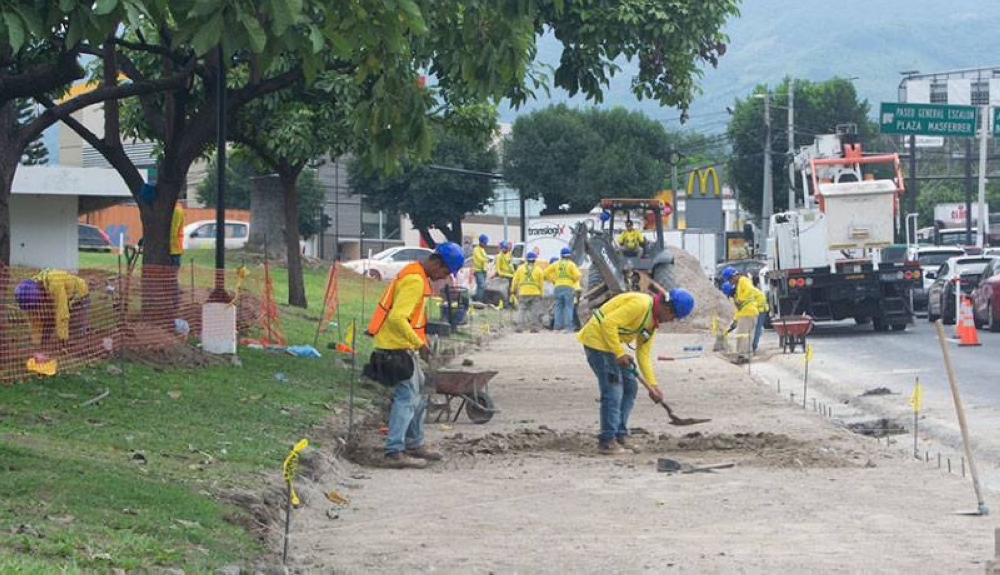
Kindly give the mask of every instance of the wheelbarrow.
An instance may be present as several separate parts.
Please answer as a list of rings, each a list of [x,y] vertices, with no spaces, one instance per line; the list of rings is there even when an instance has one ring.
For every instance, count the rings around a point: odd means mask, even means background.
[[[782,316],[776,319],[772,320],[772,325],[779,337],[779,343],[783,351],[789,353],[794,353],[797,346],[801,346],[804,352],[806,345],[806,337],[811,331],[814,325],[814,321],[812,317],[803,313],[802,315]]]
[[[488,383],[499,372],[490,370],[475,372],[447,369],[430,370],[426,375],[427,383],[434,393],[443,397],[443,401],[436,401],[432,398],[431,403],[438,411],[435,422],[440,422],[443,417],[452,422],[456,421],[464,408],[466,414],[473,423],[480,424],[488,423],[497,411],[488,391]],[[452,417],[453,405],[455,401],[459,402]],[[426,415],[430,419],[430,409]]]

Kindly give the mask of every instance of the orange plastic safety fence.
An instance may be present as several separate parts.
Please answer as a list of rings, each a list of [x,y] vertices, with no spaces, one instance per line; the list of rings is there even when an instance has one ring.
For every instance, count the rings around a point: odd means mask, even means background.
[[[58,373],[71,372],[90,364],[130,352],[141,353],[187,344],[207,334],[202,334],[202,306],[214,292],[216,270],[196,267],[189,264],[181,267],[141,265],[130,271],[85,269],[77,271],[0,268],[0,384]],[[226,301],[235,307],[238,334],[248,336],[255,335],[260,322],[263,275],[260,267],[242,270],[225,270]]]

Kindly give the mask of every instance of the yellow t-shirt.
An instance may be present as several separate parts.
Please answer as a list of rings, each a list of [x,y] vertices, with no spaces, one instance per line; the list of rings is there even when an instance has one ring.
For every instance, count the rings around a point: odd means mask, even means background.
[[[581,274],[578,268],[573,261],[567,258],[563,258],[558,261],[548,266],[545,271],[545,279],[557,287],[571,287],[576,289]]]
[[[182,255],[184,251],[183,244],[184,211],[180,204],[175,204],[171,220],[170,235],[170,255]]]
[[[512,280],[511,291],[519,296],[541,296],[543,293],[542,289],[544,280],[542,271],[536,263],[530,263],[526,262],[518,268]]]
[[[401,349],[419,349],[425,344],[410,324],[410,320],[418,305],[423,303],[425,291],[425,283],[422,277],[416,274],[409,274],[395,279],[393,302],[384,322],[379,330],[374,336],[374,347],[380,349],[394,350]]]
[[[495,257],[495,266],[498,277],[512,278],[515,272],[512,262],[511,256],[509,252],[502,252]]]
[[[621,233],[618,238],[618,243],[623,249],[630,250],[634,250],[640,247],[644,242],[644,237],[641,231],[635,229],[631,230],[626,230]]]
[[[656,331],[653,314],[653,296],[644,293],[628,292],[614,297],[599,308],[576,336],[584,346],[600,351],[609,352],[619,357],[625,354],[623,343],[636,342],[636,358],[643,377],[650,386],[657,386],[650,357],[651,347]]]
[[[89,289],[85,280],[68,272],[61,270],[45,270],[35,276],[34,281],[42,287],[53,302],[56,328],[56,335],[59,340],[64,341],[69,339],[70,303],[89,295]]]
[[[755,317],[762,312],[767,310],[766,298],[760,290],[753,286],[752,280],[746,276],[740,276],[737,282],[736,293],[737,311],[736,318],[745,317]]]
[[[482,246],[478,245],[473,249],[473,268],[474,272],[486,272],[489,264],[489,260],[485,250]]]

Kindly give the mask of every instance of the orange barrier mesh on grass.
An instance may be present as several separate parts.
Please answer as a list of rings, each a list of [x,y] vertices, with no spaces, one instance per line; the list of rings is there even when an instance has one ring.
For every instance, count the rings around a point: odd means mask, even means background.
[[[202,337],[202,306],[214,291],[215,269],[200,268],[189,264],[182,267],[139,265],[130,274],[126,267],[121,271],[85,269],[73,272],[70,276],[58,271],[40,277],[40,270],[0,268],[0,384],[51,374],[75,371],[88,364],[133,352],[139,354],[185,345],[193,338]],[[236,270],[225,270],[227,298],[236,308],[237,332],[242,335],[255,334],[261,321],[263,273],[259,266],[240,273]],[[36,280],[37,291],[29,285],[18,288],[26,280]],[[75,277],[86,283],[84,290]]]

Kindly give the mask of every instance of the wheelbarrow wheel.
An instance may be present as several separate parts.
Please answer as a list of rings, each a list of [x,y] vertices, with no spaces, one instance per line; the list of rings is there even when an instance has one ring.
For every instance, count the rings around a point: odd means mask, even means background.
[[[491,397],[485,393],[479,393],[467,399],[465,410],[467,415],[472,422],[478,424],[484,424],[491,420],[494,412],[494,403]],[[478,406],[473,399],[478,399],[479,402]]]

